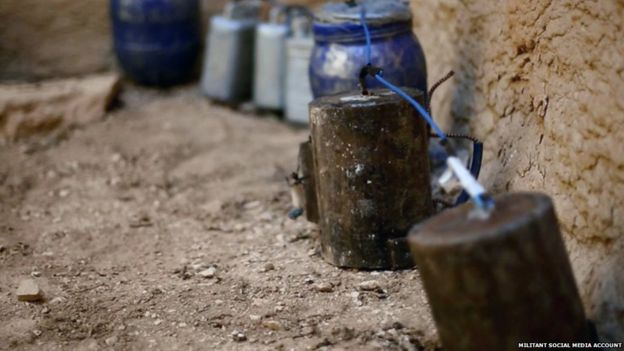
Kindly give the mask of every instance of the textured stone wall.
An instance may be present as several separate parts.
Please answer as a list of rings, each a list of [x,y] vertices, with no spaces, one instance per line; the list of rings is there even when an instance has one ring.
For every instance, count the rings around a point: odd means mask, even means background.
[[[108,6],[109,0],[91,0],[85,1],[63,0],[1,0],[0,5],[0,43],[0,81],[14,80],[27,81],[63,77],[68,77],[114,69],[115,59],[113,52]],[[206,28],[210,17],[223,9],[226,0],[201,0],[203,21]],[[287,0],[283,3],[315,6],[323,0]]]
[[[86,1],[68,0],[1,0],[0,5],[0,19],[3,24],[0,28],[0,81],[14,80],[21,81],[29,81],[53,78],[68,77],[110,70],[115,67],[108,7],[109,0],[90,0]],[[226,0],[201,0],[203,21],[207,25],[209,17],[222,10]],[[287,0],[283,3],[315,6],[323,0]]]
[[[0,81],[13,80],[24,81],[73,76],[109,70],[114,68],[115,61],[112,49],[112,41],[108,8],[109,0],[90,0],[86,1],[66,0],[1,0],[0,5],[0,19],[3,24],[0,28]],[[206,23],[209,16],[222,9],[225,0],[201,0],[203,15]]]
[[[426,51],[430,84],[452,68],[458,75],[434,97],[434,113],[447,130],[467,131],[485,140],[486,149],[482,181],[495,192],[527,190],[543,191],[554,198],[564,234],[584,303],[590,317],[598,322],[599,332],[603,338],[621,341],[624,337],[624,178],[624,42],[624,2],[619,0],[574,1],[522,0],[491,1],[485,0],[411,0],[415,16],[415,31]]]
[[[44,78],[75,75],[90,72],[102,71],[110,67],[113,59],[110,41],[107,0],[76,1],[72,0],[1,0],[0,5],[0,65],[0,80],[32,80]]]

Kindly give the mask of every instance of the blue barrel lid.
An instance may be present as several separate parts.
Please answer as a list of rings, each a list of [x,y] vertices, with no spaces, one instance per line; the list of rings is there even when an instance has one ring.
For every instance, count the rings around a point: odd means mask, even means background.
[[[394,22],[412,21],[412,15],[407,0],[362,0],[356,2],[355,6],[347,4],[347,1],[336,1],[330,2],[322,7],[315,17],[316,22],[332,24],[350,23],[359,24],[360,20],[361,6],[364,5],[366,9],[366,18],[368,23],[372,25],[381,25]]]

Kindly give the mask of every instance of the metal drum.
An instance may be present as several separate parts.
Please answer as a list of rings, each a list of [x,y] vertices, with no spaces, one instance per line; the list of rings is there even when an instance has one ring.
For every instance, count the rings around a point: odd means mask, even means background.
[[[211,18],[211,29],[207,40],[205,60],[201,82],[201,89],[204,95],[216,100],[229,103],[240,103],[250,99],[252,92],[254,44],[255,40],[255,29],[259,19],[260,5],[258,1],[244,1],[242,2],[233,2],[228,4],[223,15],[215,16]]]
[[[302,176],[303,192],[306,196],[305,207],[307,217],[318,222],[320,233],[321,253],[324,259],[336,266],[361,269],[395,269],[411,267],[413,262],[406,240],[408,231],[413,225],[433,214],[433,207],[427,146],[429,135],[424,121],[412,107],[399,96],[387,90],[374,89],[368,97],[357,91],[316,99],[310,105],[311,142],[309,148],[312,155],[306,155],[306,148],[301,148],[300,156]],[[407,88],[405,92],[422,103],[424,96],[422,92]]]
[[[195,0],[182,1],[166,0],[111,0],[110,5],[114,42],[114,50],[120,65],[126,75],[136,82],[149,85],[168,86],[184,82],[190,80],[194,75],[201,44],[200,34],[199,1]]]
[[[412,15],[408,5],[402,0],[362,0],[359,5],[351,6],[343,1],[326,4],[316,16],[314,26],[315,45],[310,66],[310,75],[313,93],[315,97],[332,95],[353,90],[358,86],[358,78],[361,68],[368,63],[366,56],[366,38],[360,19],[362,3],[366,9],[366,20],[370,30],[372,45],[372,64],[382,68],[386,79],[397,86],[412,87],[427,92],[427,77],[425,57],[422,49],[412,30]],[[369,87],[380,87],[379,83],[369,79]]]
[[[488,350],[507,351],[518,350],[518,344],[528,340],[561,343],[589,343],[593,337],[585,316],[582,303],[559,227],[552,200],[547,195],[536,193],[512,193],[495,197],[495,206],[487,217],[476,215],[470,203],[445,211],[414,228],[409,238],[409,243],[418,267],[444,349],[449,350]]]
[[[255,106],[265,109],[280,110],[284,108],[284,95],[286,68],[286,40],[290,33],[290,29],[285,17],[285,8],[281,7],[276,7],[271,11],[270,22],[258,24],[256,31],[255,60],[254,74],[255,74],[253,95]]]
[[[313,99],[309,76],[309,70],[310,58],[314,44],[313,38],[311,34],[311,21],[309,17],[302,16],[292,20],[292,37],[288,39],[286,44],[287,52],[286,67],[287,67],[285,115],[287,120],[296,123],[307,124],[309,120],[308,115],[308,105]]]

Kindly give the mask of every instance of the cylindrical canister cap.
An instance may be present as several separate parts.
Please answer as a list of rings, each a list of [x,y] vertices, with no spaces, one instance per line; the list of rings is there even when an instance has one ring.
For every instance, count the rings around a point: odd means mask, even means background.
[[[352,6],[343,1],[340,2],[336,1],[324,5],[316,15],[315,18],[316,22],[337,24],[344,23],[360,23],[361,6],[365,6],[367,23],[373,25],[382,25],[388,23],[396,22],[411,21],[412,15],[408,3],[403,0],[388,0],[384,1],[376,0],[363,0],[357,2],[356,6]]]
[[[311,111],[318,110],[333,111],[356,110],[368,110],[373,106],[383,106],[394,105],[392,106],[402,105],[409,106],[407,102],[399,95],[387,89],[371,89],[368,95],[363,95],[358,91],[353,91],[346,93],[321,97],[313,101],[310,105]],[[407,94],[415,98],[421,98],[423,93],[416,89],[405,87],[401,87]],[[359,115],[355,113],[354,117]],[[389,118],[396,116],[387,116]]]
[[[261,3],[258,1],[244,1],[236,2],[230,1],[232,2],[227,3],[224,12],[224,17],[229,19],[238,20],[256,20],[259,18],[260,14]]]
[[[452,246],[486,241],[490,239],[494,240],[515,232],[517,228],[527,226],[541,218],[547,213],[553,210],[553,204],[548,196],[536,193],[517,193],[497,197],[495,208],[487,218],[483,218],[475,212],[473,206],[461,206],[446,211],[427,221],[421,227],[413,228],[410,240],[415,246],[434,247],[447,245]]]

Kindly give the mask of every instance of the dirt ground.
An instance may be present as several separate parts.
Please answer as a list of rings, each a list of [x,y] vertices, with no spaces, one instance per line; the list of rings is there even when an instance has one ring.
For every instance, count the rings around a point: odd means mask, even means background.
[[[135,350],[152,349],[175,350],[303,350],[307,349],[400,350],[435,349],[439,343],[417,271],[385,272],[359,272],[333,268],[319,257],[315,238],[318,229],[301,219],[294,221],[287,219],[290,197],[284,177],[294,169],[298,143],[308,138],[305,130],[288,126],[272,118],[241,114],[203,100],[192,87],[161,93],[130,88],[121,95],[123,106],[110,113],[104,121],[51,139],[0,146],[0,350]],[[28,278],[35,279],[45,293],[44,303],[19,302],[15,296],[19,282]]]

